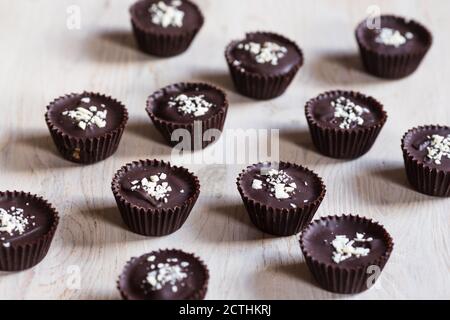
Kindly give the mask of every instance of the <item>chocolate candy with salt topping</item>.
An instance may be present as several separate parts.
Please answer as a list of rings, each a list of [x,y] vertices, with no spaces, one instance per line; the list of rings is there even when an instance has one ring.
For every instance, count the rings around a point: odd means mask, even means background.
[[[207,290],[209,278],[209,272],[205,264],[198,258],[192,254],[186,253],[180,250],[159,250],[132,259],[128,262],[118,280],[118,288],[123,299],[130,300],[201,300],[205,297]]]
[[[450,197],[450,126],[428,125],[426,126],[421,126],[411,129],[403,136],[401,146],[403,154],[406,172],[409,181],[413,188],[422,193],[433,196]]]
[[[105,159],[112,155],[117,149],[119,144],[128,119],[128,114],[127,110],[123,104],[116,100],[102,94],[85,92],[80,94],[71,94],[57,98],[47,106],[47,111],[45,115],[45,119],[51,135],[58,150],[65,159],[76,163],[89,164],[97,162]]]

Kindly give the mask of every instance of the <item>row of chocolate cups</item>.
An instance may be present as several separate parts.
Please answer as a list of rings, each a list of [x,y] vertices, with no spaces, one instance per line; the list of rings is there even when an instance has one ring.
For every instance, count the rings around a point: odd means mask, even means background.
[[[432,44],[432,35],[426,27],[416,21],[393,15],[380,15],[378,28],[387,27],[412,32],[419,40],[419,45],[410,47],[406,50],[384,51],[371,45],[368,32],[375,28],[371,17],[362,21],[355,29],[355,35],[364,67],[369,73],[382,78],[396,79],[408,76],[415,71],[428,51]],[[181,6],[186,16],[188,13],[191,17],[189,23],[180,28],[173,28],[167,30],[149,25],[147,21],[148,8],[157,1],[151,0],[140,0],[130,7],[130,13],[133,32],[140,50],[148,54],[161,57],[170,57],[181,54],[187,50],[204,24],[204,15],[196,4],[188,0],[183,0]],[[289,42],[295,46],[302,59],[287,72],[286,77],[262,77],[261,75],[240,70],[238,66],[234,64],[234,57],[229,53],[239,41],[233,41],[227,46],[226,53],[227,60],[233,79],[238,91],[253,98],[266,99],[275,97],[283,93],[303,63],[303,56],[301,51],[295,43],[282,36],[269,33],[270,37],[278,38],[281,42]],[[259,33],[248,33],[246,39],[251,40]],[[260,34],[269,34],[262,31]]]
[[[309,223],[300,235],[299,244],[307,266],[316,281],[322,288],[331,292],[345,294],[353,294],[362,292],[374,285],[386,264],[393,250],[394,244],[393,239],[382,225],[370,219],[353,215],[344,215],[338,216],[334,215],[321,218]],[[165,299],[174,299],[197,300],[204,299],[208,288],[210,273],[206,264],[198,256],[175,249],[167,249],[150,252],[139,257],[131,258],[126,264],[117,281],[117,287],[122,298],[126,300]],[[336,264],[323,258],[323,254],[316,252],[322,249],[316,244],[323,243],[324,238],[329,239],[326,235],[349,232],[349,230],[362,232],[375,238],[377,242],[376,249],[376,254],[368,258],[363,257],[357,263],[342,265]],[[188,260],[191,265],[187,283],[183,285],[182,290],[171,291],[166,286],[157,291],[147,290],[142,283],[143,273],[148,270],[154,270],[156,264],[164,261],[168,257],[175,258],[180,261]]]
[[[103,160],[111,155],[117,150],[128,119],[128,110],[121,102],[101,94],[85,92],[81,94],[70,94],[56,99],[48,105],[45,119],[56,147],[64,158],[77,163],[88,164]],[[311,138],[317,150],[323,155],[335,158],[346,159],[354,159],[363,155],[371,149],[388,118],[383,106],[378,100],[357,92],[336,90],[323,93],[307,102],[305,106],[305,115],[310,131]],[[216,129],[220,133],[223,129],[229,105],[226,93],[215,86],[203,83],[178,83],[163,88],[150,95],[147,101],[145,110],[156,128],[164,138],[168,145],[172,146],[179,142],[173,140],[173,134],[175,130],[182,129],[189,133],[191,148],[205,148],[213,141],[201,138],[211,129]],[[443,168],[436,166],[431,166],[411,153],[411,145],[415,144],[414,139],[416,134],[424,132],[431,136],[437,132],[450,131],[447,126],[428,125],[411,129],[404,135],[401,145],[409,181],[416,190],[425,194],[437,196],[450,196],[450,173]],[[170,95],[187,91],[203,90],[214,93],[218,100],[216,111],[203,116],[198,120],[201,124],[201,136],[196,131],[195,122],[187,118],[182,121],[165,117],[162,111],[167,107],[165,102]],[[99,99],[109,108],[110,126],[103,130],[98,130],[93,134],[87,134],[69,129],[61,123],[61,112],[75,101],[79,101],[82,97],[92,99]],[[316,105],[341,97],[345,97],[360,102],[368,111],[372,118],[371,122],[359,127],[347,129],[329,125],[320,119],[321,113],[316,111]]]
[[[316,236],[317,228],[325,228],[339,226],[375,237],[383,244],[383,251],[370,261],[365,261],[370,265],[375,265],[382,270],[393,248],[392,239],[382,226],[366,218],[355,216],[327,217],[310,223],[325,195],[325,185],[318,175],[306,168],[295,164],[280,162],[282,163],[260,163],[249,167],[240,174],[237,180],[237,186],[251,220],[262,231],[280,236],[294,235],[304,229],[300,239],[301,248],[310,270],[321,286],[327,290],[344,293],[355,293],[367,289],[366,282],[368,274],[360,270],[365,264],[358,266],[358,271],[336,265],[324,268],[328,264],[315,255],[315,243],[319,242]],[[128,164],[117,171],[112,180],[112,190],[125,225],[133,232],[147,236],[163,236],[177,231],[187,219],[199,196],[200,184],[197,177],[184,168],[171,165],[162,161],[154,160],[143,160]],[[308,188],[316,190],[316,196],[307,204],[294,208],[277,207],[251,199],[248,193],[255,168],[260,170],[264,167],[269,168],[275,167],[281,170],[292,170],[303,173],[310,181]],[[34,208],[48,215],[47,232],[41,234],[39,238],[32,241],[0,248],[0,266],[3,271],[17,271],[32,267],[44,258],[49,248],[59,220],[56,210],[42,198],[20,192],[0,193],[0,198],[13,200],[18,198],[31,203]],[[136,172],[146,173],[155,168],[167,174],[168,178],[174,176],[186,182],[186,196],[181,203],[169,204],[163,208],[155,208],[149,205],[143,206],[124,195],[128,191],[125,182],[129,176],[137,177]],[[123,278],[128,276],[130,266],[135,262],[133,258],[127,265],[121,278],[119,288],[124,298],[130,298],[122,288],[126,282]],[[207,277],[202,277],[206,282],[210,275],[206,268]],[[347,273],[351,271],[351,278]]]

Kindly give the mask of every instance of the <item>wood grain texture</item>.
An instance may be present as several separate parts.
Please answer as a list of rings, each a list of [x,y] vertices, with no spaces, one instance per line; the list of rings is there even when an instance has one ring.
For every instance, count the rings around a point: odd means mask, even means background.
[[[416,17],[432,30],[434,37],[433,47],[418,71],[410,77],[400,81],[384,81],[365,74],[361,69],[353,33],[356,25],[365,15],[373,0],[321,1],[277,0],[196,0],[206,16],[206,23],[190,49],[183,55],[170,59],[151,58],[137,51],[131,34],[128,12],[130,1],[109,0],[0,0],[0,71],[0,106],[0,188],[25,190],[42,195],[56,206],[63,218],[46,259],[33,269],[18,273],[0,273],[0,299],[117,299],[116,279],[126,261],[131,257],[159,248],[173,247],[197,253],[208,265],[212,274],[207,299],[279,299],[355,299],[450,298],[450,200],[432,198],[412,191],[406,183],[399,139],[408,128],[422,124],[450,124],[449,58],[450,46],[448,39],[450,2],[446,0],[422,1],[376,0],[383,12]],[[355,213],[373,218],[385,225],[395,240],[394,252],[383,273],[378,287],[356,296],[335,295],[322,290],[315,284],[304,263],[296,237],[273,238],[260,232],[251,225],[235,187],[236,175],[246,165],[186,165],[200,177],[202,188],[199,200],[183,228],[174,234],[161,238],[145,238],[127,231],[121,221],[110,188],[110,180],[114,172],[125,163],[142,158],[170,159],[170,149],[163,144],[144,111],[145,97],[161,87],[178,81],[206,80],[227,90],[231,104],[225,128],[280,128],[280,159],[305,165],[319,173],[326,181],[328,192],[316,216],[343,213]],[[54,98],[69,92],[79,92],[83,90],[98,91],[120,99],[129,108],[130,120],[118,151],[112,158],[92,166],[76,166],[62,159],[56,152],[44,121],[45,106]],[[353,89],[372,95],[384,103],[389,119],[373,149],[361,159],[354,161],[338,161],[320,156],[311,145],[303,108],[306,101],[321,92],[332,89]],[[304,51],[306,62],[286,94],[274,100],[259,103],[236,94],[232,87],[223,55],[225,44],[251,30],[274,30],[296,40]],[[70,31],[66,27],[67,5],[78,4],[82,11],[82,29]],[[81,269],[81,289],[75,290],[66,285],[73,265]]]

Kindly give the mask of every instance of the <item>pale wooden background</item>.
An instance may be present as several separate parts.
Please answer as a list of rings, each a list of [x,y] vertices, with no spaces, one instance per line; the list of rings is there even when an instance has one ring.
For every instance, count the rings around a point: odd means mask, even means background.
[[[402,134],[411,126],[433,123],[450,124],[449,58],[450,44],[448,37],[450,2],[446,0],[423,1],[374,1],[202,0],[197,1],[206,16],[206,23],[190,50],[182,56],[164,60],[148,57],[136,51],[130,31],[128,11],[130,1],[118,0],[0,0],[0,103],[3,112],[0,117],[0,189],[22,189],[43,195],[57,207],[63,217],[48,256],[34,269],[14,274],[0,273],[0,297],[19,299],[118,299],[114,282],[128,258],[159,248],[174,247],[197,253],[207,262],[211,272],[208,299],[261,299],[266,298],[307,299],[450,298],[450,224],[449,199],[436,199],[416,193],[407,186],[399,144]],[[379,287],[355,296],[335,295],[322,290],[315,285],[303,261],[296,237],[273,238],[260,232],[250,224],[235,187],[235,177],[244,165],[187,166],[197,173],[203,186],[200,198],[189,219],[179,232],[163,238],[145,238],[127,231],[121,222],[110,188],[110,177],[123,163],[142,158],[170,159],[170,150],[151,126],[144,109],[145,98],[154,90],[171,83],[186,80],[208,81],[227,89],[231,103],[226,128],[281,128],[281,158],[308,166],[324,177],[329,191],[317,214],[358,213],[381,221],[391,233],[396,243],[395,250],[381,278]],[[62,160],[56,153],[44,121],[45,105],[61,94],[85,89],[107,93],[123,101],[130,111],[130,120],[118,152],[108,160],[91,166],[81,167]],[[337,88],[354,89],[374,96],[384,103],[389,114],[389,119],[374,148],[360,160],[345,162],[322,157],[312,148],[302,108],[308,99],[323,91]],[[224,46],[231,40],[250,30],[274,30],[296,40],[304,50],[306,63],[286,94],[276,100],[260,102],[245,98],[233,92],[223,55]],[[429,27],[434,35],[434,46],[421,67],[412,77],[398,81],[383,81],[362,73],[353,34],[354,26],[365,16],[366,7],[376,2],[383,10],[417,18]],[[70,31],[66,27],[66,7],[71,4],[79,5],[82,11],[82,29]],[[74,265],[80,267],[82,279],[80,290],[67,288],[68,273]]]

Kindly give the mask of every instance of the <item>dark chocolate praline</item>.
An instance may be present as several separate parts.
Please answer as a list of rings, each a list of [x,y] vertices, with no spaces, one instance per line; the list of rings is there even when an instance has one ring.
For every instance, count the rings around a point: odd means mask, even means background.
[[[49,247],[59,221],[58,213],[49,203],[40,197],[29,193],[14,191],[0,192],[0,270],[9,271],[14,271],[21,270],[32,267],[44,258]]]
[[[118,170],[112,180],[112,191],[124,222],[132,232],[147,236],[162,236],[170,234],[180,229],[188,217],[200,194],[200,186],[198,178],[193,174],[183,167],[173,166],[168,163],[157,160],[142,160],[130,163]]]
[[[341,159],[355,159],[365,154],[371,149],[387,119],[387,115],[382,104],[372,97],[357,92],[349,91],[337,90],[323,93],[307,102],[305,106],[305,113],[313,143],[320,153],[330,157]]]
[[[360,43],[369,49],[384,54],[403,54],[418,51],[426,50],[430,44],[430,34],[412,20],[403,19],[399,17],[389,16],[380,16],[380,28],[368,28],[366,21],[365,21],[359,25],[356,33]],[[405,43],[397,46],[384,44],[378,40],[381,32],[382,28],[388,28],[399,32],[406,40]],[[407,34],[409,37],[406,39]]]
[[[183,148],[192,150],[204,148],[217,139],[217,135],[212,138],[205,137],[205,133],[210,129],[214,130],[220,134],[223,130],[224,125],[228,109],[228,101],[224,91],[214,86],[204,83],[177,83],[163,88],[150,95],[147,101],[146,111],[157,129],[162,135],[169,145],[173,146],[178,144],[182,139]],[[178,129],[184,129],[183,133],[187,133],[189,135],[180,137],[173,134],[175,130],[181,131]],[[184,145],[184,139],[190,139],[189,146]]]
[[[385,113],[378,103],[361,94],[357,94],[347,91],[338,91],[330,92],[323,94],[307,104],[306,111],[320,127],[333,129],[350,130],[360,128],[369,128],[377,125],[383,122],[386,116]],[[336,117],[335,114],[336,109],[332,104],[332,102],[341,97],[346,98],[363,108],[364,112],[359,116],[365,121],[361,124],[355,121],[350,123],[349,128],[340,128],[343,118]]]
[[[213,86],[201,83],[182,83],[168,86],[156,92],[150,96],[147,111],[157,118],[161,120],[179,124],[193,123],[195,121],[203,121],[209,119],[217,114],[226,112],[226,108],[228,107],[228,103],[223,91]],[[168,104],[180,95],[185,95],[188,97],[194,97],[203,96],[204,100],[212,105],[204,115],[197,116],[193,114],[180,111],[177,105],[171,106]]]
[[[23,245],[35,240],[49,232],[55,221],[54,215],[48,212],[48,209],[35,199],[28,198],[24,195],[16,195],[16,196],[4,194],[5,195],[0,195],[0,212],[6,211],[10,214],[18,210],[22,211],[20,218],[27,222],[23,231],[13,230],[9,233],[5,231],[0,231],[0,241],[4,246],[7,244],[15,246],[16,245]]]
[[[298,233],[306,224],[310,222],[320,205],[326,193],[326,188],[322,180],[316,173],[302,166],[286,162],[277,163],[260,163],[248,167],[237,177],[237,186],[245,207],[253,224],[262,231],[277,236],[288,236]]]
[[[268,206],[272,208],[283,209],[292,209],[294,204],[297,207],[302,207],[320,198],[324,192],[324,187],[322,181],[317,175],[310,171],[300,169],[295,166],[285,166],[281,162],[279,169],[283,171],[292,178],[292,182],[296,184],[295,190],[288,199],[278,199],[271,193],[266,184],[263,185],[262,189],[254,189],[252,185],[254,178],[263,181],[267,178],[264,174],[264,170],[270,170],[271,166],[265,163],[259,163],[248,168],[243,175],[241,175],[239,182],[239,186],[244,194],[250,199]]]
[[[247,33],[244,39],[232,41],[226,48],[225,53],[225,57],[236,89],[242,94],[249,97],[262,100],[275,98],[283,94],[289,86],[304,62],[303,54],[301,50],[295,42],[281,35],[270,32],[254,32]]]
[[[108,96],[97,93],[84,92],[80,94],[74,93],[57,98],[48,105],[45,119],[51,135],[58,150],[62,155],[66,159],[73,162],[87,164],[94,163],[105,159],[113,154],[117,149],[119,144],[128,119],[128,113],[126,107],[118,101]]]
[[[106,96],[92,93],[85,92],[80,94],[72,94],[57,100],[48,108],[47,117],[53,126],[69,136],[79,138],[93,138],[102,136],[115,130],[123,124],[125,118],[127,118],[127,113],[122,104],[121,103]],[[98,111],[106,111],[106,124],[104,127],[100,127],[94,124],[87,125],[85,129],[80,128],[76,120],[64,114],[67,111],[72,111],[79,107],[86,109],[88,109],[93,106],[97,107]]]
[[[188,49],[204,22],[204,18],[200,10],[196,4],[188,0],[139,0],[130,9],[132,27],[139,49],[148,54],[161,57],[171,57],[182,53]]]
[[[360,216],[344,215],[342,216],[328,216],[312,221],[302,232],[300,238],[300,245],[308,267],[319,284],[326,290],[339,293],[356,293],[366,290],[372,285],[387,262],[393,249],[393,240],[383,226],[369,219]],[[361,255],[352,254],[348,257],[333,258],[338,251],[332,243],[339,236],[345,236],[350,241],[355,241],[350,246],[357,248],[363,248],[369,251]],[[374,278],[374,272],[378,272]]]
[[[410,129],[403,137],[401,146],[407,175],[410,184],[418,191],[424,194],[433,196],[450,197],[450,126],[428,125]]]
[[[364,67],[370,73],[381,78],[396,79],[406,77],[415,71],[430,48],[432,44],[432,35],[423,25],[413,20],[397,16],[389,15],[382,15],[378,17],[371,17],[361,22],[357,27],[355,32],[361,55]]]
[[[247,33],[244,40],[234,41],[227,50],[227,57],[232,60],[235,65],[247,72],[265,75],[271,75],[286,74],[303,62],[303,57],[296,44],[278,35],[269,33]],[[276,65],[270,62],[262,63],[258,63],[255,53],[250,50],[246,50],[241,47],[251,43],[256,43],[262,46],[267,42],[272,42],[286,49],[286,51],[280,53],[284,56],[276,60]]]
[[[132,23],[149,32],[165,34],[172,34],[176,35],[188,31],[192,31],[197,29],[202,26],[204,19],[197,6],[192,2],[188,0],[180,0],[180,5],[176,8],[184,13],[182,26],[181,27],[170,25],[166,27],[153,23],[150,8],[155,4],[162,2],[169,5],[177,0],[142,0],[137,2],[130,8]]]
[[[432,169],[435,169],[450,172],[450,157],[443,155],[437,162],[428,156],[428,148],[432,147],[432,139],[434,135],[438,135],[447,139],[447,141],[450,137],[450,127],[446,126],[426,126],[425,127],[421,127],[409,131],[403,139],[403,149],[416,161]]]
[[[123,299],[130,300],[200,300],[205,298],[209,279],[209,272],[205,264],[198,258],[192,254],[186,253],[180,250],[160,250],[143,255],[137,258],[133,258],[128,262],[118,280],[118,288]]]
[[[120,196],[126,201],[137,207],[156,209],[166,209],[181,206],[189,199],[193,197],[198,191],[198,187],[195,179],[187,170],[186,172],[175,170],[173,167],[156,163],[149,163],[142,162],[141,165],[132,166],[129,170],[120,172],[117,179],[114,183]],[[167,198],[167,202],[155,200],[145,195],[145,192],[138,190],[133,191],[131,188],[133,187],[132,182],[144,179],[145,178],[149,180],[155,175],[159,176],[165,174],[166,178],[157,182],[167,182],[171,189],[170,193]]]
[[[348,268],[352,269],[361,266],[367,265],[383,256],[391,245],[391,239],[386,236],[386,231],[379,224],[370,224],[363,220],[333,217],[328,219],[320,219],[312,222],[312,225],[304,230],[301,236],[303,248],[306,252],[316,260],[323,263],[333,265],[340,268]],[[338,263],[334,262],[332,258],[334,249],[331,243],[337,235],[343,235],[350,239],[354,239],[357,233],[364,234],[364,238],[371,238],[374,240],[359,244],[358,246],[371,249],[369,255],[358,257],[351,257]]]

